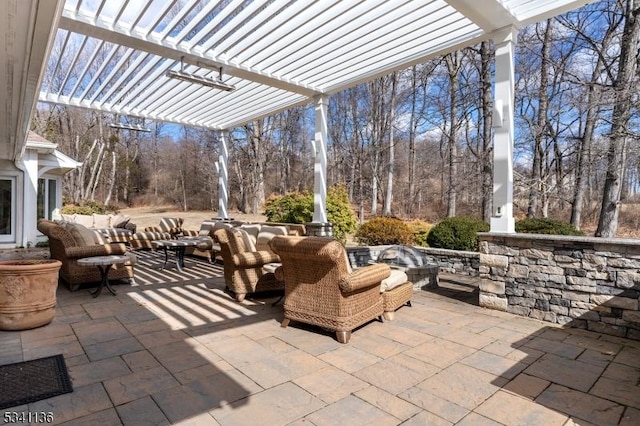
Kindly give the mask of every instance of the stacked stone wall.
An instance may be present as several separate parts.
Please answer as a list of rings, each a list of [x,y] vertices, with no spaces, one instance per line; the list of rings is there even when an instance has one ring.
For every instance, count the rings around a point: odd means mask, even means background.
[[[435,264],[439,266],[441,272],[452,273],[473,276],[478,276],[480,264],[480,256],[478,252],[472,252],[430,248],[420,247],[413,247],[420,251],[426,258],[429,264]],[[352,267],[361,267],[366,265],[371,261],[375,261],[381,252],[391,246],[387,245],[379,246],[367,246],[347,247],[347,251]]]
[[[592,330],[603,333],[640,340],[640,241],[628,240],[512,234],[497,234],[481,233],[479,274],[481,278],[479,302],[482,306],[555,323]]]

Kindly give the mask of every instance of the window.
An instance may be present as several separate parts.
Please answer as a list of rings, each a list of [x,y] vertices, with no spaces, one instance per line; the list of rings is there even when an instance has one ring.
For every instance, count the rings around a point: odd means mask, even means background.
[[[42,218],[51,219],[53,211],[56,207],[57,193],[57,180],[55,179],[40,178],[38,182],[37,211],[37,218],[40,219]]]
[[[0,242],[11,242],[15,241],[15,218],[14,211],[16,202],[15,197],[15,190],[16,182],[15,178],[0,177]]]

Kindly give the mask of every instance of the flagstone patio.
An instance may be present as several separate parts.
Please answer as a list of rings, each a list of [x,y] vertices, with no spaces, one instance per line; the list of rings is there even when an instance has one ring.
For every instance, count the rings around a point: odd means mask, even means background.
[[[117,297],[107,293],[93,299],[87,289],[72,293],[65,288],[59,288],[57,316],[49,326],[22,332],[0,332],[0,365],[63,353],[74,385],[74,392],[5,411],[52,411],[55,424],[140,425],[144,424],[263,425],[291,424],[330,425],[449,425],[573,425],[640,425],[640,342],[576,329],[564,329],[531,319],[477,307],[472,281],[452,275],[441,277],[442,289],[414,293],[413,306],[400,308],[393,322],[372,322],[355,331],[348,345],[339,344],[332,333],[297,324],[281,329],[282,305],[271,306],[277,296],[236,302],[225,292],[221,266],[188,257],[184,274],[172,269],[160,270],[161,256],[142,252],[136,271],[136,283],[116,285]]]

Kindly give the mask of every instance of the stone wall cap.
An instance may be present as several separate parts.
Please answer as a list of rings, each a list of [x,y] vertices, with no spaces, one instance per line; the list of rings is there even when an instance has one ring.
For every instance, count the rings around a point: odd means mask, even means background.
[[[554,241],[577,242],[597,244],[606,244],[627,245],[640,246],[640,239],[611,238],[571,236],[540,234],[518,233],[503,233],[481,232],[477,234],[481,239],[490,240],[497,238],[520,240],[525,240]]]

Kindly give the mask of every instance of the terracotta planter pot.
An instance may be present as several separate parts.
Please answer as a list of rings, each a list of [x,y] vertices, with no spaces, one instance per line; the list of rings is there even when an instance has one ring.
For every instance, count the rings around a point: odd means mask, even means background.
[[[21,330],[33,328],[48,324],[52,321],[55,315],[56,293],[58,282],[58,273],[62,264],[59,260],[45,259],[26,259],[24,260],[14,260],[0,261],[0,330]]]

